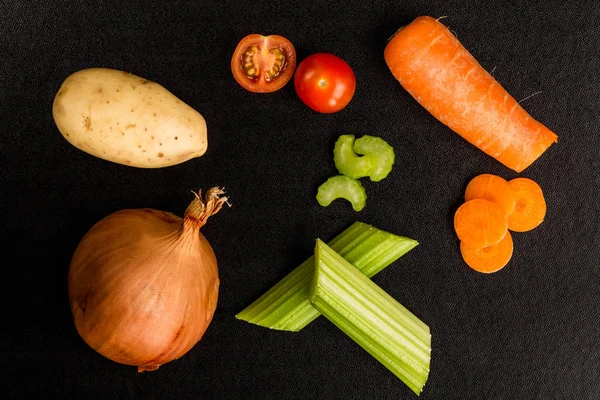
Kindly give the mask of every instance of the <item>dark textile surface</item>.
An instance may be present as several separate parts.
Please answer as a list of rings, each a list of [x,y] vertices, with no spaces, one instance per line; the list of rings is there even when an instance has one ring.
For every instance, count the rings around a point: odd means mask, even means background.
[[[356,220],[418,240],[420,245],[377,276],[373,280],[430,326],[433,335],[431,371],[422,399],[600,399],[600,27],[600,7],[596,1],[365,1],[331,2],[115,1],[39,1],[3,0],[0,9],[0,242],[3,258],[2,398],[56,399],[409,399],[417,397],[400,381],[323,317],[298,333],[272,331],[236,320],[233,316],[310,255],[317,237],[328,241]],[[217,314],[201,342],[182,358],[151,372],[138,374],[135,368],[116,364],[93,351],[76,333],[69,310],[66,281],[70,259],[79,240],[97,220],[121,208],[151,207],[182,215],[194,189],[225,186],[233,205],[214,216],[203,230],[219,260],[221,286]],[[473,54],[517,100],[542,92],[522,102],[523,108],[559,135],[559,142],[520,175],[485,155],[433,118],[395,82],[382,57],[386,41],[398,28],[420,15],[448,16],[443,20]],[[100,160],[77,149],[63,139],[52,120],[52,100],[63,80],[71,73],[88,66],[122,69],[160,83],[207,118],[209,149],[205,156],[165,169],[136,169]],[[513,235],[516,250],[508,267],[490,276],[474,272],[463,263],[451,222],[469,180],[479,173],[494,173],[508,179],[518,176],[532,178],[542,186],[549,206],[545,222],[534,231]],[[348,61],[357,76],[356,96],[345,110],[332,115],[317,114],[300,102],[291,83],[276,93],[261,95],[245,92],[232,78],[229,62],[237,42],[248,33],[279,34],[293,41],[300,60],[315,52],[333,52]],[[345,133],[378,135],[394,146],[398,158],[391,176],[377,184],[363,180],[368,196],[367,207],[358,214],[343,200],[321,208],[314,198],[318,185],[335,172],[331,154],[336,137]]]

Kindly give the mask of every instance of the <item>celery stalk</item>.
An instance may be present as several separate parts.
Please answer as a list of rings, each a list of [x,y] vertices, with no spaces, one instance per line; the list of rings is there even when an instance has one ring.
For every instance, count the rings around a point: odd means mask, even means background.
[[[315,269],[309,293],[311,304],[333,323],[392,372],[417,394],[421,393],[429,374],[431,347],[431,337],[429,327],[369,279],[323,242],[318,239],[315,251]]]
[[[311,305],[308,296],[314,270],[314,256],[304,262],[246,308],[235,316],[236,318],[271,329],[291,331],[299,331],[319,316],[320,312]],[[416,246],[418,242],[412,239],[392,234],[360,222],[356,222],[331,241],[329,245],[362,273],[370,278]]]

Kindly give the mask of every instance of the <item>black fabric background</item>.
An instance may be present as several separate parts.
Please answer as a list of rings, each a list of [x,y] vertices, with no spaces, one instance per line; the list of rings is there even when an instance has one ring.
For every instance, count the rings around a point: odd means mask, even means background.
[[[373,279],[430,326],[433,337],[431,372],[422,399],[600,399],[600,194],[600,78],[600,7],[596,1],[362,1],[344,2],[102,1],[3,1],[0,13],[0,244],[2,256],[2,390],[4,398],[85,399],[409,399],[416,397],[397,378],[322,317],[298,333],[272,331],[235,320],[237,313],[311,254],[316,237],[329,241],[356,219],[419,240],[419,246]],[[220,260],[221,289],[217,313],[203,340],[184,357],[149,373],[138,374],[135,368],[116,364],[97,354],[79,338],[70,317],[66,283],[69,260],[79,240],[96,221],[114,211],[132,207],[150,207],[182,214],[195,189],[225,186],[233,204],[211,219],[203,231]],[[462,263],[451,221],[469,179],[480,173],[494,173],[509,179],[518,175],[467,143],[428,114],[395,81],[382,58],[386,41],[399,27],[424,14],[441,17],[480,62],[517,100],[542,91],[521,104],[534,116],[559,135],[559,142],[521,175],[536,180],[544,190],[548,205],[546,221],[536,230],[514,235],[515,254],[507,268],[490,276],[476,273]],[[202,157],[173,167],[156,170],[135,169],[97,159],[71,146],[58,132],[51,117],[52,99],[64,78],[79,69],[98,66],[121,69],[160,83],[204,115],[209,128],[209,151]],[[354,99],[346,109],[333,115],[319,115],[300,103],[291,84],[275,94],[261,95],[245,92],[232,78],[228,62],[238,41],[248,33],[279,34],[291,39],[301,59],[317,51],[333,52],[349,62],[359,81]],[[313,199],[318,185],[335,172],[331,154],[334,139],[344,133],[380,135],[395,147],[398,161],[390,177],[379,183],[364,182],[368,195],[367,207],[357,214],[342,200],[324,209]]]

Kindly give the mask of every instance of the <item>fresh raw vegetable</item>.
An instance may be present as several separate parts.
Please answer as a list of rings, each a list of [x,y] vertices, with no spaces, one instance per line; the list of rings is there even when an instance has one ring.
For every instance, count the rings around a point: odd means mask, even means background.
[[[367,135],[355,140],[354,135],[341,135],[336,142],[334,149],[334,160],[337,170],[342,174],[355,179],[369,176],[372,181],[379,181],[385,178],[391,172],[395,159],[395,154],[393,148],[381,138]]]
[[[481,174],[472,179],[467,186],[465,193],[465,201],[476,199],[483,199],[491,201],[502,208],[507,216],[514,210],[516,202],[516,197],[513,190],[506,180],[498,176],[490,174]]]
[[[387,45],[384,52],[385,60],[393,75],[409,93],[413,97],[435,117],[465,139],[506,166],[518,172],[523,171],[544,153],[552,143],[558,142],[557,136],[541,123],[533,119],[520,105],[477,61],[445,26],[432,17],[424,16],[418,18],[397,32]]]
[[[513,252],[513,242],[512,237],[508,231],[503,239],[498,243],[482,248],[473,248],[468,246],[463,242],[461,242],[460,247],[461,254],[463,259],[467,265],[476,271],[484,273],[491,273],[496,272],[505,267],[511,259]]]
[[[332,54],[326,53],[318,53],[310,56],[305,59],[298,65],[294,78],[294,83],[295,89],[299,97],[307,106],[316,111],[322,113],[332,113],[340,111],[348,105],[354,94],[356,86],[356,81],[354,73],[351,67],[341,58]]]
[[[482,174],[471,180],[467,187],[465,194],[466,202],[457,210],[454,221],[455,229],[461,241],[460,248],[463,259],[468,266],[477,271],[485,273],[493,273],[505,267],[512,257],[514,243],[508,230],[519,232],[529,231],[543,222],[546,211],[546,205],[542,191],[538,184],[528,178],[517,178],[508,182],[502,178],[491,174]],[[496,242],[498,238],[502,239]]]
[[[514,209],[508,217],[508,229],[517,232],[523,232],[531,230],[540,225],[544,220],[547,208],[541,187],[537,183],[530,179],[524,178],[516,178],[508,182],[516,197],[516,204]]]
[[[392,372],[417,394],[421,393],[429,375],[431,352],[431,336],[429,327],[319,239],[315,249],[315,270],[309,293],[311,304],[333,323]]]
[[[334,162],[337,169],[340,173],[354,179],[356,179],[368,176],[374,171],[377,166],[377,161],[375,157],[367,156],[359,156],[354,152],[355,138],[353,135],[341,135],[335,143],[333,154],[334,154]]]
[[[391,172],[395,159],[394,149],[381,138],[367,135],[355,140],[354,135],[341,135],[336,142],[334,149],[334,162],[338,170],[342,175],[335,176],[330,178],[318,188],[317,200],[320,205],[327,206],[335,199],[344,198],[351,202],[355,211],[359,211],[366,206],[366,191],[357,178],[369,176],[372,181],[379,181],[385,178]]]
[[[342,198],[345,199],[351,203],[354,210],[358,212],[365,207],[367,196],[364,188],[358,180],[342,175],[338,175],[329,178],[326,182],[319,186],[316,198],[318,202],[321,206],[326,206],[330,205],[332,201]]]
[[[131,209],[118,211],[106,217],[93,226],[80,242],[72,258],[68,279],[69,299],[76,329],[87,344],[104,356],[118,363],[137,366],[139,372],[152,370],[185,354],[200,340],[210,323],[217,304],[219,283],[217,263],[212,247],[199,230],[210,216],[218,212],[227,199],[219,188],[211,188],[203,201],[200,192],[187,208],[183,219],[170,213],[151,209]]]
[[[143,168],[158,168],[178,164],[203,155],[207,149],[207,131],[205,119],[199,113],[176,97],[161,85],[123,71],[101,68],[92,68],[79,71],[66,78],[55,97],[53,105],[53,116],[58,129],[68,142],[76,147],[99,158],[121,164]]]
[[[236,47],[231,60],[231,70],[236,81],[244,88],[249,91],[259,93],[268,93],[276,91],[283,87],[291,78],[296,66],[296,50],[289,40],[281,36],[275,35],[265,36],[258,34],[252,34],[243,38]]]
[[[320,314],[310,303],[308,296],[314,270],[314,255],[304,262],[246,308],[235,316],[236,318],[271,329],[290,331],[299,331],[319,316]],[[359,222],[355,222],[330,242],[329,246],[355,267],[361,273],[370,278],[379,272],[419,244],[415,240],[380,230],[370,225]]]
[[[354,151],[358,154],[371,157],[376,160],[376,167],[369,175],[371,181],[377,182],[387,177],[391,171],[395,160],[395,154],[392,146],[391,146],[381,138],[368,135],[364,135],[363,137],[357,139],[354,143]]]
[[[483,248],[499,242],[507,234],[507,218],[503,210],[497,205],[490,201],[482,199],[476,199],[465,202],[461,205],[456,212],[454,218],[454,227],[458,238],[468,246],[474,248]]]

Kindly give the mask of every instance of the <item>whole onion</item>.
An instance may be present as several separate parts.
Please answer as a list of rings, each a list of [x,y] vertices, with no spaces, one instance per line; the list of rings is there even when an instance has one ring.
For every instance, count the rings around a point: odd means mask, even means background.
[[[200,191],[186,210],[183,219],[171,213],[150,209],[130,209],[118,211],[106,217],[94,225],[81,240],[71,260],[68,281],[69,300],[76,329],[87,344],[104,356],[118,363],[137,366],[139,372],[152,370],[187,353],[201,338],[211,322],[217,304],[219,283],[216,257],[210,244],[199,231],[210,216],[218,212],[227,200],[220,188],[211,188],[203,201]]]

